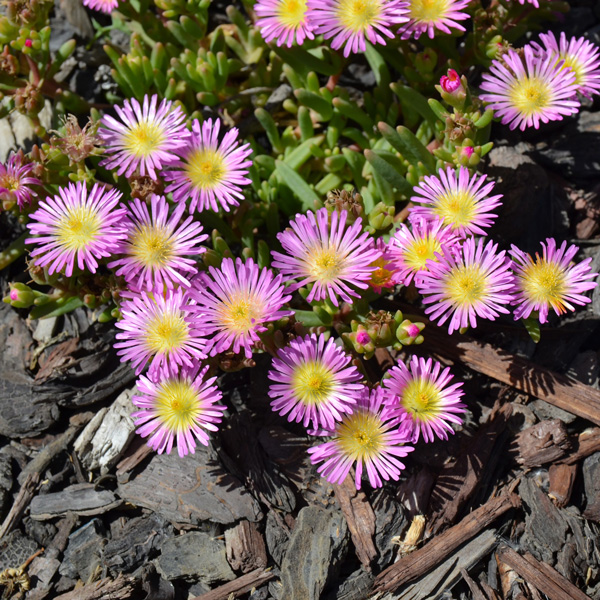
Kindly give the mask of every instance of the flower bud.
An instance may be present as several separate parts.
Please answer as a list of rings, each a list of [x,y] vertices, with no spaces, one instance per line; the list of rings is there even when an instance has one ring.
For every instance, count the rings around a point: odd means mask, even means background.
[[[425,326],[425,324],[421,322],[414,323],[408,319],[405,319],[399,326],[396,332],[396,336],[399,342],[404,345],[420,344],[424,341],[424,337],[420,335]]]
[[[2,299],[4,302],[16,308],[28,308],[33,305],[35,298],[34,292],[25,284],[17,282],[18,283],[10,283],[10,290],[9,295]]]
[[[368,218],[369,225],[375,230],[380,230],[380,231],[388,229],[393,225],[395,212],[395,207],[387,205],[380,201],[373,209],[369,215]]]

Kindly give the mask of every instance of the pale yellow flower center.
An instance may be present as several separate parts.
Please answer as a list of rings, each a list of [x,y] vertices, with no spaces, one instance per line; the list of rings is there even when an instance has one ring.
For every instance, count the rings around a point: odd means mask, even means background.
[[[181,347],[189,339],[189,329],[188,325],[178,310],[176,313],[167,312],[158,316],[148,324],[146,335],[146,344],[148,349],[153,353],[168,353]]]
[[[331,282],[339,278],[343,265],[343,258],[338,253],[335,248],[327,248],[317,247],[312,250],[307,260],[308,264],[308,274],[312,276],[318,281]]]
[[[256,324],[262,322],[262,310],[255,297],[246,293],[241,293],[225,301],[220,306],[219,313],[222,326],[226,329],[233,333],[240,334],[246,333],[254,328]]]
[[[371,274],[369,282],[371,287],[378,288],[386,287],[390,286],[393,273],[387,269],[388,263],[382,256],[370,264],[376,268]]]
[[[550,102],[551,96],[548,84],[536,77],[526,77],[512,83],[508,94],[512,104],[522,115],[528,116],[538,114],[548,107]]]
[[[188,430],[195,424],[202,410],[197,391],[187,382],[174,379],[167,379],[160,384],[155,402],[155,406],[156,414],[161,423],[172,433],[180,432]]]
[[[187,160],[186,173],[194,187],[202,190],[215,189],[223,180],[226,173],[226,168],[223,155],[220,152],[208,149],[198,149],[191,153]]]
[[[337,15],[342,25],[346,28],[355,32],[364,31],[369,27],[377,23],[382,12],[382,8],[380,0],[340,0],[337,10]]]
[[[152,226],[144,225],[137,228],[130,241],[131,247],[130,253],[136,258],[138,262],[148,267],[160,268],[165,266],[173,257],[173,243],[168,232],[161,228]]]
[[[305,16],[307,8],[307,4],[306,0],[281,0],[278,5],[277,14],[279,22],[287,28],[295,28],[303,24],[305,20]]]
[[[476,203],[472,194],[464,191],[452,191],[444,194],[437,198],[433,210],[434,213],[443,219],[445,224],[452,226],[452,229],[456,229],[461,226],[466,226],[472,224],[475,214]]]
[[[165,140],[164,131],[160,126],[153,122],[141,121],[130,128],[128,132],[124,135],[123,143],[126,149],[136,158],[144,158],[150,156]]]
[[[62,246],[70,250],[82,250],[99,237],[101,225],[101,220],[93,210],[86,206],[81,206],[68,209],[57,225],[57,231],[56,235]]]
[[[298,365],[295,369],[291,378],[291,386],[297,399],[303,404],[309,406],[318,405],[328,400],[335,387],[335,381],[334,376],[331,370],[320,362],[314,361],[308,361]]]
[[[384,432],[380,418],[372,413],[362,410],[358,410],[350,415],[345,417],[343,422],[339,425],[336,437],[339,445],[344,455],[356,460],[360,461],[372,459],[377,457],[385,446]]]
[[[409,382],[404,389],[402,393],[401,402],[402,407],[415,418],[422,421],[434,418],[439,414],[440,404],[441,399],[440,394],[441,390],[429,380],[421,377],[417,377]]]
[[[415,272],[420,271],[426,268],[426,260],[431,259],[437,261],[435,253],[442,253],[441,245],[435,235],[427,235],[426,237],[418,238],[404,249],[404,262],[409,268]]]
[[[410,10],[409,14],[411,19],[419,23],[435,23],[443,19],[447,15],[449,6],[449,0],[412,0],[410,3]]]
[[[529,300],[536,303],[548,304],[555,308],[559,314],[566,312],[563,300],[567,289],[564,270],[560,265],[554,262],[549,262],[543,258],[537,257],[536,262],[525,267],[523,273],[521,274],[523,291]]]
[[[448,277],[445,290],[447,295],[454,305],[473,306],[482,300],[487,295],[487,278],[478,265],[471,265],[467,266],[461,265],[453,270]]]

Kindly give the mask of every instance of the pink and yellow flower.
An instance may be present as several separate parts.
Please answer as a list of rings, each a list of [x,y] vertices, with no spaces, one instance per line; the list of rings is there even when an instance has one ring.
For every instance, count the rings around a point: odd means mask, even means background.
[[[104,13],[109,14],[118,7],[119,0],[83,0],[83,5],[93,10],[100,11]]]
[[[258,18],[256,24],[266,42],[276,41],[277,46],[285,45],[290,48],[295,41],[300,46],[305,39],[314,39],[313,28],[307,17],[307,0],[260,0],[253,6]]]
[[[34,194],[30,186],[41,186],[42,182],[31,175],[34,165],[30,163],[23,163],[23,157],[21,153],[16,154],[12,153],[5,164],[0,163],[0,198],[4,203],[17,204],[18,208],[22,210],[26,204],[30,203]]]
[[[468,6],[470,0],[410,0],[409,5],[409,20],[398,32],[403,40],[412,37],[417,39],[425,32],[432,40],[438,32],[451,34],[453,29],[460,31],[466,30],[459,22],[469,18],[469,14],[462,10]]]

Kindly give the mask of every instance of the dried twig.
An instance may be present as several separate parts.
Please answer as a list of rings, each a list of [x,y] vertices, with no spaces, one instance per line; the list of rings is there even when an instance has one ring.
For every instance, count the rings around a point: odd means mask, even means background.
[[[229,600],[230,597],[236,598],[244,594],[252,589],[265,583],[275,576],[274,572],[270,569],[257,569],[234,580],[216,588],[206,593],[191,599],[192,600]]]
[[[132,577],[119,574],[116,579],[106,578],[100,580],[94,583],[85,585],[77,588],[67,593],[56,596],[54,600],[125,600],[133,597],[136,592],[136,580]]]

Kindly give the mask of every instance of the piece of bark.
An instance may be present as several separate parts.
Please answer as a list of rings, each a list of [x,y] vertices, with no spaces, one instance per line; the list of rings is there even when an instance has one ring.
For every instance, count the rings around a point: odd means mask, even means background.
[[[140,437],[135,437],[133,441],[128,447],[125,455],[116,466],[116,473],[119,483],[125,483],[129,479],[128,474],[149,456],[154,453],[153,449],[147,445],[146,441]]]
[[[474,493],[484,472],[498,436],[505,428],[508,420],[513,412],[510,404],[502,404],[497,401],[487,423],[481,427],[456,459],[444,466],[438,476],[431,495],[431,507],[434,511],[430,519],[430,530],[435,533],[446,524],[456,522],[458,516]]]
[[[228,562],[234,570],[247,573],[260,568],[265,568],[268,563],[265,542],[262,535],[255,524],[243,519],[237,526],[225,531],[226,554]]]
[[[600,523],[600,451],[585,459],[582,466],[586,502],[586,506],[583,514],[586,518]]]
[[[102,514],[120,506],[123,502],[110,490],[96,490],[93,484],[84,483],[72,485],[59,492],[38,495],[31,501],[30,512],[31,517],[36,520],[46,520],[65,515],[70,512],[82,516],[90,516]]]
[[[567,465],[569,464],[552,464],[549,469],[549,487],[548,494],[557,507],[565,507],[569,502],[571,495],[577,471],[577,464]]]
[[[237,598],[254,588],[262,585],[274,577],[275,573],[270,569],[259,568],[219,587],[213,589],[209,592],[193,598],[190,600],[228,600],[232,597]]]
[[[501,600],[498,594],[487,582],[483,581],[480,582],[482,588],[486,595],[488,600]]]
[[[392,591],[404,583],[409,582],[421,576],[438,564],[457,548],[484,529],[497,518],[512,508],[520,506],[520,498],[510,490],[497,497],[490,499],[482,506],[474,510],[453,527],[434,537],[424,546],[403,558],[380,573],[375,580],[374,591],[380,592],[387,591]]]
[[[540,466],[557,461],[565,456],[572,446],[565,424],[557,419],[543,421],[518,433],[510,450],[516,454],[516,459],[519,464],[529,468]]]
[[[0,528],[0,540],[15,528],[29,505],[37,489],[40,479],[40,473],[35,472],[29,474],[23,483],[16,497],[12,507],[2,524]]]
[[[573,451],[569,453],[566,457],[559,461],[566,464],[573,464],[600,450],[600,428],[595,427],[587,429],[579,434],[579,436],[573,441],[574,447]]]
[[[461,569],[461,574],[464,580],[467,584],[471,592],[472,596],[472,600],[487,600],[485,596],[477,584],[469,575],[466,568]]]
[[[590,600],[589,596],[579,589],[549,565],[539,561],[527,552],[522,556],[508,546],[502,544],[497,551],[497,555],[500,560],[508,565],[526,581],[535,586],[538,590],[547,595],[550,600],[564,600],[568,598],[572,600]]]
[[[428,509],[432,490],[436,480],[436,476],[433,471],[424,465],[405,479],[401,481],[397,489],[397,496],[408,511],[407,517],[411,518],[418,515],[426,514]]]
[[[559,374],[516,355],[508,353],[463,335],[448,336],[442,328],[429,327],[422,347],[434,355],[461,361],[471,369],[514,387],[533,396],[586,419],[600,426],[600,391],[566,376]]]
[[[79,587],[67,593],[56,596],[54,600],[125,600],[129,598],[134,598],[137,593],[136,586],[136,581],[133,577],[120,574],[116,579],[106,578],[90,584]]]

